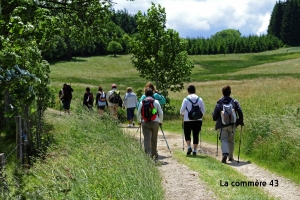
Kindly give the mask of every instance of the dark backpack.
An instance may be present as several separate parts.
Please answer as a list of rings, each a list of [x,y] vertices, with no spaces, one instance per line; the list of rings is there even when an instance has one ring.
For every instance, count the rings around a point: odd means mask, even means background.
[[[234,99],[233,101],[233,98],[229,104],[222,104],[223,108],[221,112],[221,120],[223,125],[230,125],[236,123],[236,120],[237,118],[233,103]]]
[[[94,98],[92,93],[90,91],[88,94],[87,100],[86,100],[88,104],[92,105],[94,101]]]
[[[186,110],[188,111],[188,118],[191,120],[197,120],[202,118],[203,117],[203,113],[202,113],[201,109],[197,103],[199,99],[198,97],[195,103],[193,103],[189,98],[185,98],[190,101],[192,105],[192,107],[190,111]]]
[[[62,94],[63,94],[61,99],[64,100],[70,101],[72,98],[72,94],[73,90],[70,85],[66,85],[62,90],[63,90]]]
[[[154,99],[150,98],[145,98],[142,102],[142,106],[141,111],[142,119],[146,122],[152,121],[155,120],[155,119],[157,115],[157,111],[153,104],[154,103]]]
[[[120,101],[122,101],[120,94],[121,93],[117,90],[113,91],[113,92],[109,97],[109,102],[116,104],[119,104]]]

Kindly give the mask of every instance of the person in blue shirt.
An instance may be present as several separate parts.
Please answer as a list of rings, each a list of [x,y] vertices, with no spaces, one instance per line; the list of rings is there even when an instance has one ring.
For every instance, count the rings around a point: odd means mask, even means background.
[[[131,127],[135,125],[134,122],[134,111],[136,107],[138,104],[137,97],[135,93],[133,92],[131,87],[128,87],[127,90],[127,92],[124,97],[123,105],[126,109],[127,113],[128,127]]]
[[[145,87],[145,89],[147,88],[151,88],[153,92],[153,98],[159,102],[161,106],[165,105],[166,104],[166,100],[165,97],[160,94],[159,94],[158,90],[156,90],[154,85],[150,82],[148,82]],[[146,97],[145,93],[144,95],[141,96],[143,97],[141,97],[139,102],[142,102]]]

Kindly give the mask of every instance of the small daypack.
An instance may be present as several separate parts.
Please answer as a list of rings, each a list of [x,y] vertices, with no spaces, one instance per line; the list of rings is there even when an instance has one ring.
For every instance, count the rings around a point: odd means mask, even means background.
[[[120,92],[118,90],[114,90],[113,92],[109,97],[109,102],[116,104],[120,104],[119,103],[122,99],[121,100]]]
[[[152,121],[155,120],[155,119],[157,115],[157,110],[154,106],[154,99],[150,98],[145,98],[142,102],[142,106],[141,111],[142,119],[146,122]]]
[[[236,119],[237,119],[235,110],[233,104],[233,100],[234,102],[233,98],[229,104],[223,104],[223,108],[221,112],[221,120],[223,125],[231,125],[235,123],[236,123]]]
[[[201,109],[197,103],[199,99],[198,97],[195,103],[193,103],[189,98],[185,98],[190,101],[192,105],[192,107],[190,111],[186,110],[188,111],[188,118],[191,120],[197,120],[202,118],[203,117],[203,113],[202,113]]]
[[[93,94],[90,92],[89,92],[87,100],[86,100],[88,104],[92,105],[94,101]]]

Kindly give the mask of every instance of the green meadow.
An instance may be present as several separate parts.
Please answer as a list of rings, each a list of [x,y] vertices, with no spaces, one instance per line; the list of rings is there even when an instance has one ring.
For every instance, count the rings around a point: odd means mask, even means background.
[[[164,192],[158,167],[145,156],[138,142],[131,135],[125,134],[121,128],[107,116],[102,121],[98,117],[96,111],[90,112],[82,107],[82,101],[86,86],[95,94],[101,85],[106,93],[111,88],[111,84],[116,83],[122,95],[126,93],[126,88],[130,86],[135,91],[141,90],[148,81],[139,76],[138,72],[133,68],[130,61],[131,55],[119,55],[115,58],[111,56],[91,57],[78,57],[68,62],[61,62],[51,63],[51,85],[55,90],[57,95],[64,82],[71,84],[74,90],[70,116],[60,111],[60,105],[58,99],[55,107],[45,113],[47,129],[51,142],[44,159],[38,159],[32,168],[28,170],[18,170],[12,162],[7,164],[8,182],[12,185],[19,185],[11,187],[10,196],[18,195],[30,199],[163,199]],[[299,185],[300,181],[300,123],[299,119],[300,95],[299,91],[300,63],[300,48],[287,48],[268,52],[249,54],[190,56],[195,65],[191,78],[191,82],[184,85],[195,84],[196,92],[204,101],[206,107],[201,134],[202,141],[216,145],[216,134],[211,114],[218,99],[222,97],[221,88],[228,83],[232,89],[232,97],[239,101],[243,109],[245,125],[242,132],[241,159],[250,160],[258,165],[287,178]],[[224,165],[217,160],[204,156],[201,162],[189,160],[179,146],[175,151],[174,157],[194,170],[205,171],[210,173],[201,173],[200,177],[215,193],[220,199],[232,199],[239,195],[239,199],[273,199],[260,189],[250,187],[226,191],[226,196],[222,196],[224,189],[219,187],[218,183],[213,181],[228,177],[233,180],[246,180],[244,176]],[[182,135],[181,119],[179,115],[179,110],[183,99],[187,94],[186,88],[178,93],[169,92],[169,97],[174,110],[165,113],[163,125],[165,131]],[[240,128],[236,135],[236,141],[239,140]],[[125,111],[121,110],[119,115],[124,115]]]

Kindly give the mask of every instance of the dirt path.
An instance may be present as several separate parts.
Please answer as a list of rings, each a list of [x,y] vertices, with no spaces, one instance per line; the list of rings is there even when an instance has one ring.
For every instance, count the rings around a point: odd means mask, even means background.
[[[159,160],[164,164],[159,167],[160,172],[163,178],[163,184],[165,188],[165,199],[176,199],[180,200],[187,199],[217,199],[213,192],[208,188],[204,182],[199,179],[197,183],[195,177],[198,177],[198,173],[179,163],[174,159],[168,149],[165,141],[161,132],[159,130],[158,143]],[[261,188],[265,189],[270,195],[283,200],[289,200],[300,199],[300,187],[287,179],[272,173],[252,163],[240,159],[239,164],[237,161],[229,162],[227,164],[246,176],[251,181],[257,181],[261,182],[265,181],[267,185]],[[181,135],[164,132],[171,151],[178,150],[182,150],[182,137]],[[213,145],[201,142],[201,148],[198,152],[215,158],[221,161],[221,149],[218,150],[218,156],[216,156],[216,145]],[[133,128],[127,130],[136,132],[138,130]],[[273,180],[273,186],[268,184]]]

